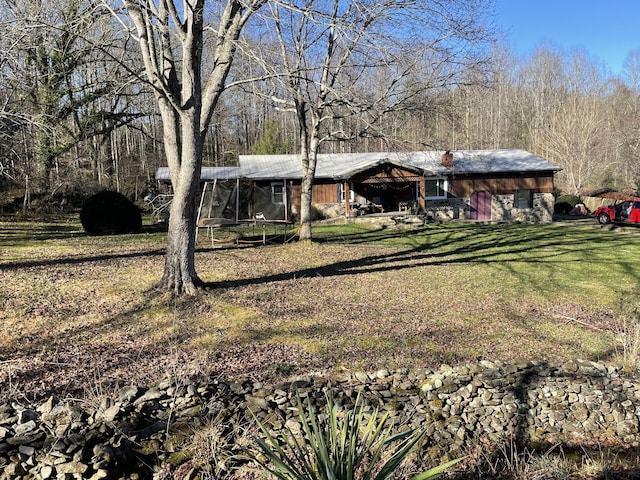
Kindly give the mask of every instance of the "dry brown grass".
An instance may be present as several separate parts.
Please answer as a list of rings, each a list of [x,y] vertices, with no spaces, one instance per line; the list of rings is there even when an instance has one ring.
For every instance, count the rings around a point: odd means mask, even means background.
[[[5,397],[41,398],[50,394],[83,395],[87,388],[112,390],[123,384],[151,383],[168,376],[193,377],[223,375],[266,379],[303,373],[332,375],[340,371],[406,367],[427,368],[482,359],[614,359],[613,337],[607,330],[611,319],[607,302],[568,289],[562,296],[552,284],[551,263],[521,265],[514,249],[514,259],[504,258],[508,245],[485,262],[496,242],[483,246],[474,241],[463,250],[453,242],[436,241],[435,235],[451,235],[442,229],[427,238],[424,230],[368,239],[366,230],[360,237],[329,234],[341,243],[291,244],[266,247],[215,247],[202,235],[196,255],[197,270],[209,288],[196,298],[175,299],[151,290],[163,271],[163,233],[97,238],[86,237],[74,225],[40,226],[4,223],[0,245],[0,390]],[[562,273],[562,265],[552,267]]]

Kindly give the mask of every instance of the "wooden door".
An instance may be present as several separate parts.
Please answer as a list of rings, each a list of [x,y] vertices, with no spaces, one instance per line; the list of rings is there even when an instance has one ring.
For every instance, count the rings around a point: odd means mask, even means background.
[[[486,191],[474,191],[470,198],[470,219],[482,221],[483,220],[491,220],[491,209],[492,197],[490,192]]]

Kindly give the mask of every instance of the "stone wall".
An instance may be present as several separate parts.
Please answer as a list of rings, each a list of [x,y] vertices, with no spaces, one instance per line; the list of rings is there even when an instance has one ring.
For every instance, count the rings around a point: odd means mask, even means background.
[[[533,206],[529,209],[515,209],[513,194],[505,195],[492,195],[491,216],[491,221],[500,222],[545,223],[552,223],[555,200],[553,194],[547,194],[535,193],[533,197]],[[470,207],[468,198],[452,198],[444,200],[428,200],[425,212],[425,217],[437,221],[444,221],[470,218]]]
[[[444,200],[429,200],[426,202],[425,217],[430,220],[437,221],[445,221],[463,219],[469,219],[469,198],[451,198]]]
[[[633,448],[640,446],[640,378],[619,368],[592,362],[570,362],[560,365],[524,361],[512,363],[483,362],[455,367],[442,366],[438,371],[403,370],[348,374],[328,381],[320,378],[302,377],[272,385],[265,385],[244,379],[231,382],[215,380],[200,383],[167,381],[151,387],[130,386],[121,390],[119,398],[57,401],[54,397],[38,405],[7,404],[0,406],[0,464],[3,470],[2,478],[58,478],[153,478],[184,478],[197,467],[195,458],[202,454],[194,439],[203,429],[215,427],[220,438],[225,438],[228,451],[238,453],[233,436],[253,425],[252,411],[275,430],[288,426],[295,429],[296,415],[290,408],[296,405],[296,395],[310,399],[319,406],[324,402],[324,392],[330,388],[339,405],[351,406],[359,395],[369,404],[390,413],[392,421],[400,428],[426,426],[429,433],[420,453],[438,460],[458,456],[472,449],[511,439],[531,448],[542,448],[558,444],[571,446]]]
[[[496,195],[492,196],[492,220],[496,221],[532,223],[552,223],[555,201],[553,194],[547,194],[535,193],[533,196],[533,206],[529,209],[518,209],[514,208],[514,198],[513,194],[507,195]]]
[[[610,198],[592,197],[582,197],[581,202],[585,204],[589,212],[595,212],[599,206],[613,205],[616,201]]]
[[[491,221],[500,222],[545,223],[552,223],[555,201],[555,197],[551,194],[535,193],[533,197],[533,206],[529,209],[515,209],[513,194],[505,195],[492,195],[491,216]],[[438,200],[427,200],[425,210],[422,214],[426,222],[437,221],[463,220],[470,218],[470,198],[449,198]],[[318,217],[331,218],[346,215],[345,209],[342,204],[314,204]],[[356,217],[355,210],[351,212],[351,216]]]

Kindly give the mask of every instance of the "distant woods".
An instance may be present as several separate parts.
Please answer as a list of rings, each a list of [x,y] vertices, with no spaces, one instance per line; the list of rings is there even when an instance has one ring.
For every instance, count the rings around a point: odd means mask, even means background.
[[[162,127],[152,92],[142,80],[139,51],[118,17],[102,3],[79,0],[55,0],[51,2],[0,0],[0,138],[0,193],[0,207],[12,200],[20,209],[38,208],[38,200],[63,211],[70,198],[85,198],[103,189],[118,191],[135,201],[153,188],[156,168],[164,165]],[[585,51],[564,51],[552,45],[543,45],[526,57],[517,57],[500,43],[484,43],[476,61],[461,71],[452,68],[447,82],[433,82],[448,72],[446,63],[433,63],[433,78],[403,78],[412,89],[400,109],[393,108],[393,98],[385,98],[387,108],[376,110],[376,118],[333,112],[323,130],[343,133],[322,144],[320,152],[350,152],[400,150],[522,148],[563,166],[556,183],[565,194],[578,194],[583,187],[609,187],[636,193],[640,176],[640,50],[630,52],[623,72],[616,76]],[[301,149],[297,113],[275,100],[281,93],[268,79],[257,58],[269,48],[265,27],[257,22],[245,29],[227,89],[209,127],[204,148],[204,166],[234,165],[239,154],[299,153]],[[358,91],[373,97],[393,72],[373,69],[358,71]],[[411,58],[397,60],[394,68],[410,64]],[[275,42],[268,61],[274,65]],[[357,99],[350,97],[352,107]]]

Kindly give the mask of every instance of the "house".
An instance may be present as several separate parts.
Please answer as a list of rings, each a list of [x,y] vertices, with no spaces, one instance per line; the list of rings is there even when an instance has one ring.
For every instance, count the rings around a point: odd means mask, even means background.
[[[388,212],[420,214],[433,219],[463,219],[492,221],[551,222],[554,204],[554,175],[561,167],[523,150],[468,150],[464,151],[437,151],[331,154],[319,154],[313,190],[313,205],[325,217],[361,215]],[[275,213],[274,220],[291,220],[299,213],[302,171],[299,155],[244,155],[239,157],[239,166],[232,170],[228,168],[206,167],[202,168],[202,180],[208,184],[235,181],[237,205],[247,198],[242,213],[235,216],[237,220],[255,218],[256,213],[269,209]],[[161,181],[168,181],[168,170],[159,168],[157,178]]]

